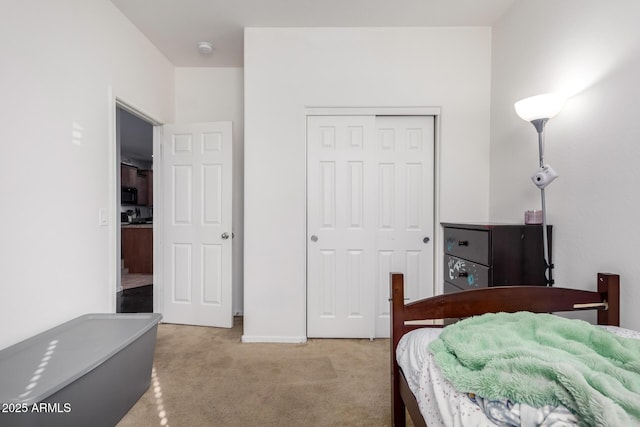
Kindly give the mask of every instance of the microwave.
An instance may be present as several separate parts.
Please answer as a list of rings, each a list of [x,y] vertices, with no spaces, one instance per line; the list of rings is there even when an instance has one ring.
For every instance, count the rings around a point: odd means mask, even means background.
[[[121,187],[121,204],[137,205],[138,201],[138,195],[137,188],[133,187],[123,187],[125,186]]]

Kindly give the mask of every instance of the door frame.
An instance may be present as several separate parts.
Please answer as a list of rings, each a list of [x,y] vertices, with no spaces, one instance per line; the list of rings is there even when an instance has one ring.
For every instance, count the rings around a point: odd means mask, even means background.
[[[308,116],[355,116],[359,115],[374,116],[434,116],[434,122],[434,185],[433,192],[434,196],[433,205],[434,230],[433,241],[433,296],[443,290],[437,279],[443,275],[443,255],[441,250],[443,242],[443,230],[439,227],[440,221],[441,146],[440,130],[441,107],[317,107],[309,106],[304,109],[305,143],[305,203],[304,210],[306,219],[308,216],[308,193],[307,195],[309,177],[308,172],[308,160],[307,121]],[[305,306],[304,310],[305,316],[305,331],[307,331],[308,319],[308,244],[307,237],[309,233],[308,224],[305,218],[305,231],[304,237],[305,241],[305,283],[304,296]]]
[[[120,152],[118,148],[117,107],[122,109],[153,125],[153,153],[154,159],[161,159],[161,145],[162,122],[117,95],[112,87],[108,86],[108,122],[109,128],[108,145],[109,195],[108,205],[109,219],[108,224],[109,243],[107,299],[110,311],[115,313],[117,309],[116,304],[116,293],[121,290],[120,264],[121,254],[121,241],[119,208],[120,204]],[[153,173],[154,200],[158,202],[158,207],[154,206],[153,243],[153,265],[162,265],[161,236],[161,220],[162,216],[161,201],[162,177],[160,173]],[[154,287],[153,298],[154,312],[162,312],[161,300],[162,292],[162,276],[154,267],[153,280]]]

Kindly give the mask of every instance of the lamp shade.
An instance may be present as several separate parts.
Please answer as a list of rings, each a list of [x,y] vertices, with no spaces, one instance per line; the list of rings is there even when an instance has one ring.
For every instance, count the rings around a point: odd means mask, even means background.
[[[516,112],[523,120],[530,121],[541,119],[550,119],[561,111],[566,101],[565,97],[557,93],[547,93],[526,98],[516,102],[514,105]]]

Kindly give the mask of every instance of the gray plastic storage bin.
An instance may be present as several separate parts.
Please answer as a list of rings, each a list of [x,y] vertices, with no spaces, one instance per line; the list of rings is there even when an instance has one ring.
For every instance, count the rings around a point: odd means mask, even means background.
[[[153,313],[134,314],[90,314],[79,317],[0,351],[0,426],[44,426],[48,427],[97,426],[114,426],[136,402],[149,386],[156,341],[157,327],[162,315]]]

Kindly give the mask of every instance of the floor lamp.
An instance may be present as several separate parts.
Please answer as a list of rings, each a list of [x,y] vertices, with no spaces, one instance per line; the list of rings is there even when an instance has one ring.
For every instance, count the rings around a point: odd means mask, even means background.
[[[560,112],[565,103],[566,98],[559,94],[553,93],[549,93],[522,99],[514,104],[516,112],[520,118],[533,124],[538,134],[539,156],[539,167],[531,177],[532,181],[541,190],[542,217],[543,239],[543,248],[545,267],[545,280],[547,286],[552,286],[554,282],[552,276],[553,265],[549,262],[548,245],[545,196],[545,187],[549,185],[558,175],[549,165],[544,163],[544,130],[546,122]]]

